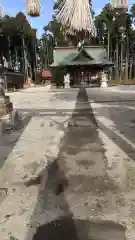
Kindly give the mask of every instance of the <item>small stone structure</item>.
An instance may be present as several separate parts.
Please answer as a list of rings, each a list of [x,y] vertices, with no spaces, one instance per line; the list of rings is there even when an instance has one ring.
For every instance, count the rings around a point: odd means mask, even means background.
[[[8,95],[7,97],[5,94],[4,84],[5,86],[4,78],[3,80],[1,76],[0,78],[0,117],[11,112],[13,110],[13,106],[11,102],[10,103],[10,99]]]
[[[5,81],[2,68],[1,66],[0,71],[0,135],[2,135],[6,128],[13,127],[17,124],[19,124],[16,122],[19,122],[19,117],[18,112],[13,110],[13,105],[10,101],[10,100],[9,96],[6,96],[5,93]]]
[[[64,77],[64,88],[70,88],[70,75],[68,74],[67,73]]]
[[[108,82],[107,73],[106,75],[103,71],[101,77],[101,83],[100,87],[103,88],[107,88],[108,87],[108,83],[106,82]]]

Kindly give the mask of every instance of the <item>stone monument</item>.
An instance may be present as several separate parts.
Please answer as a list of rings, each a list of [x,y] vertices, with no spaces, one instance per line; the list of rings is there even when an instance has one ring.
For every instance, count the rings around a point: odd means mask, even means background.
[[[2,88],[1,87],[0,85],[0,117],[2,117],[2,116],[7,114],[13,111],[13,106],[11,102],[10,103],[10,99],[9,96],[6,96]]]
[[[13,109],[12,102],[11,104],[9,96],[6,96],[5,93],[5,86],[4,73],[4,69],[1,65],[0,67],[0,117],[12,111]]]
[[[103,88],[107,88],[108,86],[108,82],[107,84],[108,81],[107,74],[106,74],[103,72],[102,71],[101,78],[101,83],[100,87]]]
[[[64,88],[70,88],[70,75],[68,74],[67,73],[64,77]]]
[[[8,62],[4,56],[3,57],[3,61],[5,69],[6,68],[8,68]]]
[[[21,121],[20,116],[16,110],[13,110],[13,105],[10,101],[10,100],[9,96],[6,96],[5,93],[5,77],[4,73],[5,69],[3,66],[0,66],[0,136],[2,136],[6,129],[11,129],[17,126],[20,122]]]

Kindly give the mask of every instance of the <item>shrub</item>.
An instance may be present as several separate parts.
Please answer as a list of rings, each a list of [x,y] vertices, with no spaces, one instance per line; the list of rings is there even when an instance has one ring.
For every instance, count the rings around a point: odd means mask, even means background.
[[[64,76],[66,73],[66,69],[64,68],[56,67],[51,69],[52,75],[52,82],[56,84],[57,87],[63,86],[64,82]]]

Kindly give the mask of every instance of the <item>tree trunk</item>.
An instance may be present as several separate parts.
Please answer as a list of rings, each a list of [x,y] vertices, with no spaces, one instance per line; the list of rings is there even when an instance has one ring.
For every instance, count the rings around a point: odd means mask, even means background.
[[[123,53],[124,45],[122,40],[121,45],[121,49],[120,62],[120,85],[122,83],[123,77]]]
[[[133,78],[135,78],[135,55],[133,54]],[[134,53],[135,49],[135,45],[134,43],[133,49],[133,53]]]
[[[110,34],[108,29],[108,60],[110,60]]]
[[[117,40],[116,42],[116,75],[117,81],[119,78],[119,46]]]
[[[132,78],[133,66],[133,46],[132,49],[132,54],[130,59],[129,57],[129,80],[133,79]]]
[[[15,45],[15,69],[18,70],[18,58],[17,47]]]
[[[3,55],[2,51],[1,50],[0,57],[0,63],[3,67],[4,66]]]
[[[129,82],[128,81],[128,67],[129,63],[128,65],[129,55],[129,40],[128,35],[127,33],[127,37],[126,50],[126,55],[125,68],[125,83]]]
[[[11,68],[12,68],[12,64],[11,51],[10,41],[10,37],[8,35],[8,44],[9,54],[8,52],[9,56],[9,60],[8,67]]]
[[[23,63],[24,71],[25,79],[25,83],[28,79],[28,69],[27,62],[26,49],[24,38],[24,36],[22,36],[22,44],[23,50],[22,48],[23,52]]]

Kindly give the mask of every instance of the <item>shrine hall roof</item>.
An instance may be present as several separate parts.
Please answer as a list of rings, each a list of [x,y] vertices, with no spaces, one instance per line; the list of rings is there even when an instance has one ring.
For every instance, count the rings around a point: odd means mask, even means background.
[[[55,52],[54,57],[54,62],[51,66],[51,67],[62,66],[79,66],[83,65],[87,66],[90,65],[90,66],[94,65],[98,66],[113,65],[110,61],[107,60],[107,57],[103,48],[102,49],[100,48],[95,49],[95,56],[94,53],[93,48],[87,49],[89,48],[84,48],[79,51],[73,51],[71,52],[69,51],[64,55],[62,52],[63,56],[63,57],[57,55],[62,53],[61,52],[61,51],[56,54]]]

